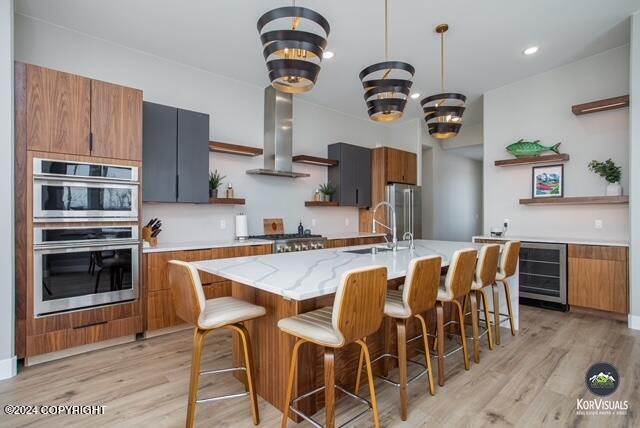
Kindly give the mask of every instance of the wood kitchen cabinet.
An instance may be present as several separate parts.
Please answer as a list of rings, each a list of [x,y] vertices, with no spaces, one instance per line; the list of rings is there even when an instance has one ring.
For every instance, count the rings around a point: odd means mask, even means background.
[[[143,281],[146,292],[146,303],[145,330],[150,331],[169,328],[184,323],[175,313],[171,292],[168,281],[168,261],[173,260],[179,260],[189,262],[267,254],[272,253],[272,244],[261,245],[244,246],[191,250],[147,253],[143,256],[144,267],[143,272]],[[231,296],[231,281],[218,276],[200,272],[200,277],[205,295],[207,299],[227,296]]]
[[[338,165],[330,167],[328,171],[328,181],[334,185],[337,189],[335,197],[340,206],[352,206],[364,208],[371,206],[371,150],[367,148],[344,143],[336,143],[328,146],[328,158],[334,160],[338,161]]]
[[[591,246],[586,245],[568,245],[568,292],[570,305],[585,308],[624,314],[628,314],[628,296],[629,292],[628,269],[628,248],[624,247]]]
[[[105,158],[135,160],[142,160],[142,91],[101,81],[91,80],[91,155]]]
[[[417,183],[417,154],[393,148],[385,147],[385,161],[386,183],[398,183],[416,185]]]
[[[18,63],[17,67],[23,69],[26,78],[21,81],[26,85],[27,149],[46,152],[86,155],[90,155],[90,118],[91,98],[90,79],[29,64],[23,64]],[[17,69],[16,74],[21,74]],[[16,92],[21,92],[18,87]]]
[[[26,91],[26,109],[27,149],[35,151],[138,161],[142,160],[142,91],[29,64],[16,63],[16,75],[27,77],[18,79],[17,84],[27,86],[23,88],[16,88],[17,93]]]
[[[147,202],[208,203],[209,146],[209,115],[148,102],[144,102],[144,135],[143,150],[144,154],[143,177],[144,185],[143,200]]]

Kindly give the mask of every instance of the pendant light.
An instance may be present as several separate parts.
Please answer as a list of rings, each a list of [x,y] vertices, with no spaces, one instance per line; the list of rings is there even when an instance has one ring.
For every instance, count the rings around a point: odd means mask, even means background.
[[[388,56],[388,0],[385,0],[385,28],[384,41],[385,60],[367,67],[360,72],[359,77],[365,90],[364,97],[370,119],[380,122],[392,122],[402,117],[412,83],[411,79],[415,72],[415,68],[406,62],[396,61],[389,61]]]
[[[287,93],[302,93],[310,91],[315,85],[320,70],[320,66],[330,30],[330,26],[327,20],[320,14],[310,9],[295,6],[295,0],[292,6],[277,8],[263,14],[257,22],[257,27],[263,47],[263,52],[272,86],[279,91]],[[274,29],[263,32],[268,23],[290,17],[293,23],[285,29]],[[323,35],[298,29],[304,19],[318,30],[323,30]]]
[[[462,116],[465,109],[464,104],[466,100],[466,96],[459,93],[446,92],[445,87],[445,69],[444,46],[444,34],[449,28],[447,24],[441,24],[436,27],[436,32],[441,36],[441,93],[424,98],[421,102],[430,135],[434,138],[440,140],[446,140],[454,138],[458,133],[462,126]]]

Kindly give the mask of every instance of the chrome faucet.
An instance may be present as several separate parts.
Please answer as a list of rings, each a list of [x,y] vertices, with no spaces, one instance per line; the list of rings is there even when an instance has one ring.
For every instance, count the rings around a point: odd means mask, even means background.
[[[396,251],[398,246],[397,239],[397,230],[396,215],[394,207],[388,202],[382,201],[376,205],[373,211],[372,222],[372,232],[376,234],[376,224],[382,226],[388,230],[392,232],[393,237],[392,246],[393,251]],[[392,215],[392,227],[390,227],[381,222],[377,221],[375,217],[378,208],[384,205],[389,207],[391,211]],[[389,243],[385,233],[384,239]]]
[[[404,233],[402,239],[403,241],[406,240],[407,236],[408,235],[411,241],[410,244],[410,250],[415,250],[414,239],[414,237],[412,233],[408,231]]]

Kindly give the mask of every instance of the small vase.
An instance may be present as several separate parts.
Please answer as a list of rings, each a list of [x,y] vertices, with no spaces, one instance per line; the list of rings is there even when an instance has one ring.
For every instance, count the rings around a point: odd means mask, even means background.
[[[209,189],[209,197],[212,198],[217,198],[218,190],[219,189]]]
[[[609,183],[606,188],[606,196],[621,196],[622,194],[622,186],[618,183]]]
[[[331,195],[325,194],[323,194],[323,201],[328,202],[330,202],[331,198]]]

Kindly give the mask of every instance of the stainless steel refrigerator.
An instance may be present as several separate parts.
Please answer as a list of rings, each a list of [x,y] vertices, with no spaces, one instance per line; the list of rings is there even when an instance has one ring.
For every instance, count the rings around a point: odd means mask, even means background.
[[[422,239],[422,209],[421,205],[422,197],[420,186],[400,184],[386,185],[386,193],[387,201],[394,207],[396,215],[398,240],[401,240],[405,232],[412,232],[414,239]]]

